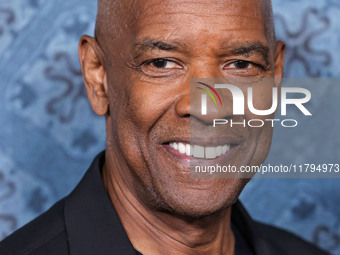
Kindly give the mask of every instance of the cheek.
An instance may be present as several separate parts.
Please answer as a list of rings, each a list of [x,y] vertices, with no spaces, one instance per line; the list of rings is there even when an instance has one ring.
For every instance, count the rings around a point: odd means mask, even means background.
[[[154,124],[160,117],[164,111],[164,107],[162,104],[162,95],[153,91],[149,89],[136,89],[131,91],[130,91],[128,100],[129,100],[126,113],[127,117],[131,119],[135,126],[138,127],[140,132],[147,132]]]
[[[273,117],[278,106],[278,94],[277,90],[273,86],[264,84],[262,85],[253,87],[252,90],[252,95],[247,94],[246,101],[247,107],[248,105],[248,101],[250,101],[255,110],[265,111],[270,109],[272,113],[262,116],[264,115],[256,115],[252,113],[250,113],[248,106],[247,109],[250,114],[252,114],[252,119],[265,119],[271,117]]]
[[[252,133],[256,133],[257,134],[253,134],[255,142],[255,149],[251,163],[251,165],[258,165],[262,164],[265,160],[269,152],[271,144],[272,139],[272,135],[273,129],[269,123],[268,124],[261,128],[252,128]]]
[[[148,81],[144,81],[136,75],[133,75],[129,83],[124,87],[126,100],[125,104],[123,107],[122,111],[124,118],[132,122],[134,126],[138,127],[139,134],[140,133],[148,132],[162,116],[169,108],[174,97],[174,92],[171,86],[166,86],[166,84],[161,84],[155,83]]]
[[[262,117],[256,116],[253,117],[258,120],[262,120],[264,124],[262,127],[247,127],[249,131],[249,134],[246,148],[249,149],[249,152],[252,151],[252,155],[250,161],[250,165],[259,165],[263,163],[267,156],[269,152],[271,144],[273,130],[271,122],[268,122],[264,120],[269,117],[267,116]],[[256,126],[259,122],[260,121],[256,121]]]
[[[133,169],[141,169],[146,167],[145,161],[148,157],[149,150],[152,145],[151,141],[150,132],[162,116],[162,114],[169,108],[169,92],[166,96],[161,90],[162,89],[151,84],[146,84],[142,82],[124,80],[119,82],[117,80],[114,84],[121,84],[118,86],[112,86],[112,90],[110,94],[110,114],[112,118],[111,122],[114,141],[118,146],[125,159]]]
[[[253,148],[253,155],[251,161],[251,165],[259,165],[263,163],[267,156],[269,152],[271,144],[272,138],[273,129],[271,121],[266,121],[266,119],[273,119],[275,115],[275,112],[268,115],[259,115],[253,114],[246,106],[246,121],[255,120],[250,123],[254,126],[260,126],[263,122],[263,127],[247,127],[249,131],[248,144],[252,144]],[[272,86],[263,86],[261,87],[253,88],[253,93],[252,100],[254,108],[258,110],[267,110],[272,108],[273,102],[273,93]],[[277,105],[275,103],[275,111]],[[247,106],[249,105],[246,103]],[[248,98],[245,99],[248,100]]]
[[[156,92],[152,84],[147,86],[141,82],[136,81],[136,76],[127,71],[124,75],[111,75],[113,76],[109,85],[110,105],[110,114],[116,127],[122,129],[122,132],[129,131],[131,136],[135,136],[136,134],[146,132],[153,124],[162,113],[162,95]],[[138,132],[130,129],[138,129]]]

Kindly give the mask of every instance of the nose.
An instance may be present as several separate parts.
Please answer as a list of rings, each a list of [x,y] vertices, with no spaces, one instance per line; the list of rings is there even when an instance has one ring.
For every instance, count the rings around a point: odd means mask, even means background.
[[[190,102],[190,81],[188,87],[186,84],[186,89],[184,94],[177,103],[175,107],[176,112],[179,116],[184,118],[186,117],[190,117],[190,111],[191,107]]]
[[[231,119],[233,115],[232,110],[232,94],[226,90],[215,88],[215,84],[226,83],[226,81],[220,70],[218,65],[191,65],[190,74],[184,84],[182,84],[182,95],[176,105],[176,113],[181,117],[190,117],[202,122],[206,125],[211,125],[215,119]],[[206,105],[206,115],[202,109],[202,104]]]

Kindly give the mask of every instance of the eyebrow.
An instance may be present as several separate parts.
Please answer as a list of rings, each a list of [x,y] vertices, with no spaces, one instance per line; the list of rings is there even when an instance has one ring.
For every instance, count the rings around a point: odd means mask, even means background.
[[[164,51],[178,51],[186,46],[178,42],[166,42],[151,38],[148,38],[144,40],[135,44],[133,48],[133,58],[136,58],[143,52],[156,49]],[[247,43],[243,45],[238,46],[234,48],[226,47],[226,51],[227,55],[240,55],[248,57],[253,54],[260,54],[263,58],[267,65],[268,63],[268,57],[270,50],[268,46],[258,41],[254,41],[256,42]]]
[[[171,51],[175,51],[178,50],[179,43],[169,43],[153,39],[148,39],[144,40],[135,44],[135,48],[136,47],[143,50],[144,49],[152,49],[157,48],[161,50]]]
[[[268,46],[267,46],[261,42],[252,42],[254,43],[249,43],[244,45],[238,46],[234,48],[228,50],[228,55],[241,55],[247,57],[248,57],[253,54],[257,53],[261,55],[266,63],[268,63],[268,58],[270,50]]]
[[[183,47],[183,45],[177,42],[166,42],[155,39],[149,38],[146,39],[140,42],[134,44],[133,49],[133,57],[136,58],[143,52],[147,51],[148,50],[152,50],[156,49],[164,51],[179,51],[181,47],[182,49]]]

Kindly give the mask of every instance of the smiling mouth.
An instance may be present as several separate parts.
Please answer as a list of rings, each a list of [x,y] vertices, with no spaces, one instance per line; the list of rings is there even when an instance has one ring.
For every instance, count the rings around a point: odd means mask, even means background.
[[[207,146],[195,145],[187,143],[179,142],[171,142],[170,141],[169,146],[175,150],[180,154],[185,155],[189,157],[191,156],[192,157],[200,159],[214,159],[219,157],[225,154],[230,150],[231,146],[230,144],[227,144],[215,146]]]

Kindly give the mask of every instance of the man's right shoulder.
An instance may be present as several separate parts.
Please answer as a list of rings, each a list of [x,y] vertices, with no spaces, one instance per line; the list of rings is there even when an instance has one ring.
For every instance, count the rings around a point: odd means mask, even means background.
[[[0,255],[41,255],[45,254],[54,255],[64,255],[69,254],[69,250],[64,218],[64,199],[58,202],[47,211],[37,218],[12,234],[0,242]]]

